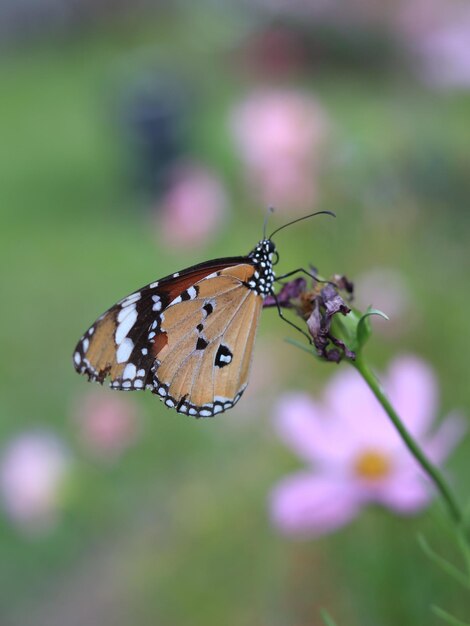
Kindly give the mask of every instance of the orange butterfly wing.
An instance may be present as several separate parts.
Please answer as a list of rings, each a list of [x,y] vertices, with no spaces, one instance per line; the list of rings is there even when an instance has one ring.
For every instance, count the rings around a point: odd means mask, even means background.
[[[168,307],[162,315],[161,332],[162,341],[156,343],[155,391],[168,406],[190,415],[205,417],[225,411],[238,401],[247,385],[253,351],[253,345],[264,298],[246,286],[254,272],[253,265],[241,264],[224,270],[198,282],[193,288],[197,294],[190,302],[178,301]]]
[[[149,334],[157,335],[159,330],[158,323],[161,312],[178,296],[202,278],[216,271],[224,269],[231,263],[236,264],[240,263],[240,258],[222,259],[189,268],[150,284],[124,298],[98,318],[79,340],[73,355],[73,363],[77,372],[87,375],[89,379],[101,383],[109,376],[111,388],[127,390],[143,389],[153,381],[151,369],[155,360],[152,350],[155,341]]]
[[[276,248],[271,241],[263,239],[247,257],[234,257],[209,261],[183,270],[150,284],[126,297],[108,310],[87,330],[76,346],[73,357],[75,370],[102,384],[109,376],[111,388],[121,390],[136,390],[149,389],[155,393],[170,407],[180,412],[199,417],[211,416],[231,408],[239,399],[247,385],[257,327],[264,297],[272,292],[274,277],[271,258]]]

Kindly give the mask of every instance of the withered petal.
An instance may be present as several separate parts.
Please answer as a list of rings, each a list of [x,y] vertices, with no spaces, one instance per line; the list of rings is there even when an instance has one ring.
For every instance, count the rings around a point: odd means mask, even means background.
[[[354,292],[354,283],[351,281],[344,275],[334,274],[332,281],[336,284],[338,288],[345,291],[352,296]]]
[[[291,300],[297,298],[306,290],[307,284],[305,278],[298,278],[284,284],[276,297],[280,306],[286,308],[292,308],[293,306]],[[264,300],[263,307],[269,307],[276,306],[276,300],[274,296],[268,295]]]
[[[337,363],[341,361],[343,355],[348,358],[355,359],[355,353],[349,350],[345,344],[339,339],[333,336],[330,332],[331,324],[333,316],[338,313],[346,315],[351,311],[333,285],[328,284],[321,291],[319,295],[314,300],[312,312],[307,321],[308,328],[319,356],[326,359]],[[336,347],[327,349],[331,342]]]
[[[326,315],[330,318],[337,313],[340,312],[345,315],[349,313],[350,309],[346,304],[333,285],[327,284],[321,291],[322,304],[323,304],[326,310]]]
[[[280,307],[294,309],[305,320],[318,356],[328,361],[339,363],[343,356],[355,360],[355,353],[348,349],[344,342],[331,334],[331,325],[334,316],[339,313],[343,315],[350,313],[350,309],[338,290],[343,289],[346,293],[353,294],[353,284],[343,275],[334,275],[334,282],[328,283],[320,290],[316,289],[308,290],[306,279],[300,277],[284,284],[276,296],[269,295],[265,298],[263,306],[268,307],[276,306],[276,298]]]

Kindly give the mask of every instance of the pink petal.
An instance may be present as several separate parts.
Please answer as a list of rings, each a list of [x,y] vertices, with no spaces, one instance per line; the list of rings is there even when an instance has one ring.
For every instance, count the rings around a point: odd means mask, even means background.
[[[331,378],[325,393],[326,411],[334,417],[334,424],[335,432],[333,436],[335,441],[348,440],[350,448],[358,449],[369,448],[376,448],[388,450],[399,445],[400,440],[386,413],[357,371],[350,369],[340,371]]]
[[[404,356],[394,360],[390,368],[386,386],[386,391],[396,411],[412,434],[417,437],[424,435],[428,429],[437,409],[437,385],[435,377],[432,371],[424,361],[412,356]]]
[[[281,438],[298,455],[310,463],[322,463],[328,465],[334,465],[349,460],[354,453],[355,448],[351,448],[351,440],[343,434],[337,434],[333,416],[326,415],[324,411],[308,394],[299,393],[283,394],[277,406],[276,427]]]
[[[447,416],[425,443],[424,450],[433,462],[437,464],[442,464],[462,439],[468,430],[468,426],[463,416],[460,413],[454,412]]]
[[[298,473],[285,479],[275,487],[271,495],[271,517],[274,524],[281,532],[291,535],[316,536],[333,531],[351,521],[357,514],[360,508],[360,501],[354,486],[343,480],[327,476],[308,473]]]
[[[432,485],[421,475],[419,471],[413,472],[397,471],[393,477],[383,484],[382,488],[375,493],[374,500],[402,515],[410,515],[414,514],[428,506],[433,497]]]

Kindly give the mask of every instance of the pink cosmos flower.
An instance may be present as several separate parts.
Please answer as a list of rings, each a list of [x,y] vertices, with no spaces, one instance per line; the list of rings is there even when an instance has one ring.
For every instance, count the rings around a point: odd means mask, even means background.
[[[21,434],[7,444],[0,458],[0,498],[4,509],[13,522],[24,530],[33,534],[46,531],[53,527],[57,521],[61,497],[61,491],[70,469],[70,456],[61,440],[54,433],[37,431]]]
[[[294,393],[283,396],[278,407],[277,424],[280,436],[308,465],[307,469],[287,477],[276,486],[270,498],[273,523],[285,534],[315,536],[333,531],[351,521],[367,503],[378,503],[402,515],[414,514],[428,505],[433,497],[432,487],[405,446],[380,405],[357,372],[353,368],[336,373],[329,382],[322,403],[318,403],[306,394]],[[435,429],[431,429],[437,405],[437,386],[433,373],[425,363],[413,356],[404,356],[393,361],[384,385],[391,401],[404,423],[434,463],[441,464],[453,449],[465,430],[461,418],[455,415],[449,416]]]
[[[120,394],[111,394],[107,392],[93,391],[81,399],[79,407],[75,411],[76,422],[83,445],[90,454],[96,458],[107,461],[112,461],[116,459],[135,442],[138,432],[137,414],[133,402]]]
[[[275,206],[281,209],[305,211],[305,207],[312,207],[316,201],[318,189],[317,180],[322,147],[327,133],[326,115],[315,99],[309,95],[298,91],[267,89],[254,92],[236,107],[231,116],[231,126],[240,157],[245,169],[248,182],[258,196],[261,207]]]
[[[419,52],[422,58],[424,76],[429,83],[444,88],[470,88],[470,9],[465,16],[430,34],[422,41],[419,47]]]
[[[420,72],[424,80],[434,86],[442,88],[457,88],[468,89],[470,85],[470,8],[467,2],[456,0],[415,0],[404,4],[398,14],[398,31],[405,44],[417,58]]]
[[[158,206],[157,225],[158,242],[170,247],[195,247],[203,245],[222,225],[228,209],[228,200],[223,184],[217,176],[205,167],[191,163],[186,163],[174,171],[169,188]]]

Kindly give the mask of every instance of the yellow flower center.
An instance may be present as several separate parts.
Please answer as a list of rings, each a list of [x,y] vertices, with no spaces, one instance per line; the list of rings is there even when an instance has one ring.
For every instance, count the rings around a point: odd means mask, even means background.
[[[382,479],[386,477],[390,474],[391,466],[390,460],[383,454],[374,450],[366,450],[357,457],[354,464],[354,470],[357,476],[370,481],[374,481]]]

